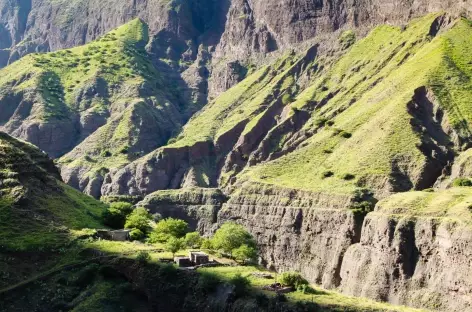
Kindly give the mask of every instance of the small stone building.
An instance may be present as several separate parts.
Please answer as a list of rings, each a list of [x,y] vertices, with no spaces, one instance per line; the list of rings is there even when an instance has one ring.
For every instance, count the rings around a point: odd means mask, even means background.
[[[180,267],[191,267],[193,265],[191,261],[188,257],[175,257],[174,260],[175,264],[179,265],[177,266]]]
[[[195,265],[200,265],[209,263],[209,257],[206,253],[202,252],[190,252],[189,257],[191,262]]]
[[[102,239],[114,241],[125,241],[129,240],[130,236],[130,230],[97,230],[97,236]]]

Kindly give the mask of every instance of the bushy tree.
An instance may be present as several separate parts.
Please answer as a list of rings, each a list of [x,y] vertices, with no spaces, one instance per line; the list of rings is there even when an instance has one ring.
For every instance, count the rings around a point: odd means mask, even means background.
[[[202,249],[213,250],[213,247],[211,239],[205,238],[203,239],[202,240],[201,247]]]
[[[201,246],[202,242],[202,238],[198,232],[190,232],[185,235],[185,242],[187,247],[192,248],[198,248]]]
[[[298,288],[304,285],[308,285],[309,284],[307,280],[302,277],[300,273],[296,272],[285,272],[281,275],[280,279],[280,283],[286,286],[290,286],[293,287]]]
[[[170,237],[167,241],[165,245],[165,250],[172,253],[173,257],[175,257],[175,253],[184,248],[185,244],[183,239],[174,237]]]
[[[229,282],[234,286],[234,293],[237,298],[241,297],[245,295],[249,292],[250,284],[250,282],[248,278],[243,276],[239,273],[232,277]]]
[[[151,234],[149,241],[152,243],[160,242],[162,243],[167,241],[172,237],[176,238],[180,238],[184,237],[188,230],[188,225],[185,221],[178,219],[171,218],[167,218],[162,220],[158,222],[155,228]]]
[[[227,222],[220,227],[216,232],[212,239],[212,245],[214,249],[222,251],[232,256],[233,250],[236,249],[245,244],[246,245],[255,248],[255,243],[252,237],[243,226],[232,222]]]
[[[233,248],[232,254],[235,260],[239,262],[244,264],[248,262],[251,262],[255,260],[257,256],[257,250],[253,247],[246,245],[248,244],[244,244],[239,247],[234,249]]]
[[[127,217],[125,225],[125,228],[130,229],[138,229],[145,233],[149,231],[149,222],[151,219],[151,217],[147,210],[143,208],[137,208]]]
[[[145,251],[141,251],[137,253],[136,259],[139,263],[144,264],[150,261],[151,259],[151,257],[149,253]]]
[[[133,211],[133,207],[130,203],[124,202],[115,202],[111,203],[108,209],[104,211],[102,215],[105,226],[106,225],[116,229],[122,229],[125,224],[127,216]]]
[[[132,241],[139,240],[143,239],[145,235],[140,229],[133,229],[130,233],[130,238]]]

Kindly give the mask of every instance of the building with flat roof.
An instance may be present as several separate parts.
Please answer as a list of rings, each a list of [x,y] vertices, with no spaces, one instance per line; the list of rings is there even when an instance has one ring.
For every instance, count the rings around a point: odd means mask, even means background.
[[[192,263],[194,263],[194,265],[200,265],[209,263],[209,257],[206,253],[198,251],[193,252],[192,250],[189,254],[189,257]]]

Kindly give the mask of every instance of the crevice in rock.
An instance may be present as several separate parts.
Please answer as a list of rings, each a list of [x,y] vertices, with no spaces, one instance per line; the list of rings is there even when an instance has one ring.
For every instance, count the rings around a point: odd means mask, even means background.
[[[415,90],[412,99],[407,105],[408,112],[412,117],[410,124],[412,128],[421,138],[421,144],[417,147],[426,156],[426,163],[419,177],[417,177],[416,181],[412,181],[415,189],[420,190],[432,187],[437,180],[441,175],[444,168],[450,164],[454,159],[454,153],[455,145],[450,136],[455,132],[449,124],[447,117],[434,97],[432,92],[423,86]]]
[[[297,214],[294,221],[293,225],[293,229],[296,234],[300,235],[303,223],[303,211],[304,210],[300,209]]]
[[[442,15],[437,17],[433,22],[430,27],[429,34],[431,37],[435,37],[441,30],[447,27],[453,22],[453,18],[448,14],[444,14]]]

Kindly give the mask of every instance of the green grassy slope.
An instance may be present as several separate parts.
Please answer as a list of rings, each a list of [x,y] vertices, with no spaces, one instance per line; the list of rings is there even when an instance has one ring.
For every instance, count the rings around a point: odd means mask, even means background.
[[[386,25],[376,27],[365,37],[357,41],[353,32],[344,32],[328,51],[322,51],[316,45],[301,55],[290,53],[254,72],[241,82],[221,95],[191,118],[179,135],[170,141],[169,148],[192,147],[197,151],[199,142],[211,142],[215,148],[189,161],[189,167],[205,162],[213,164],[198,169],[200,176],[210,177],[222,188],[244,182],[265,184],[329,194],[350,195],[362,189],[370,189],[378,200],[392,193],[431,188],[456,156],[468,148],[472,118],[469,101],[472,89],[472,64],[468,57],[472,51],[471,22],[464,18],[454,18],[441,12],[414,19],[405,28]],[[152,171],[153,160],[165,147],[130,165],[128,169],[117,173],[115,181],[119,181],[121,188],[105,186],[104,190],[119,189],[121,193],[129,191],[125,185],[126,173],[131,172],[144,182]],[[145,163],[150,169],[143,173],[135,170]],[[149,192],[147,181],[145,186],[135,186]],[[205,183],[198,182],[198,186],[207,187]]]
[[[470,226],[472,225],[472,190],[467,187],[459,187],[433,192],[410,192],[392,195],[386,199],[379,202],[376,209],[375,214],[399,216],[420,217],[438,219],[442,219]]]
[[[75,107],[76,103],[75,98],[77,92],[89,81],[98,77],[104,80],[108,86],[117,83],[121,84],[125,82],[131,86],[136,86],[147,80],[158,80],[159,76],[143,54],[143,49],[148,39],[147,26],[137,19],[84,46],[51,53],[29,55],[7,67],[1,71],[0,86],[11,86],[13,91],[20,91],[30,87],[35,87],[43,101],[42,112],[36,116],[43,119],[61,118],[68,109],[86,110],[92,107],[97,110],[105,109],[106,101],[111,99],[98,99],[85,107],[81,106]]]
[[[71,137],[63,142],[51,142],[39,147],[48,152],[52,148],[54,157],[70,152],[58,162],[72,170],[85,167],[94,176],[103,175],[103,171],[121,166],[166,143],[174,131],[180,128],[186,108],[182,101],[178,83],[166,80],[153,63],[146,50],[149,38],[147,25],[139,19],[135,19],[94,41],[82,46],[50,53],[30,54],[0,71],[0,119],[0,126],[4,126],[5,131],[13,133],[20,127],[27,129],[15,134],[29,133],[29,127],[38,132],[36,125],[52,125],[53,136],[60,137],[63,127],[75,127]],[[30,110],[17,108],[21,101],[34,104]],[[46,132],[44,139],[39,139],[37,144],[48,139]],[[38,137],[43,135],[40,129]]]
[[[263,67],[235,86],[222,94],[191,119],[186,125],[182,132],[171,146],[175,147],[184,146],[189,146],[198,142],[213,141],[217,141],[219,137],[235,128],[238,124],[245,123],[251,125],[250,121],[254,121],[260,113],[264,111],[273,99],[279,95],[286,93],[289,97],[294,90],[295,82],[289,72],[300,58],[293,54],[288,54],[272,65]]]
[[[436,146],[441,146],[455,153],[460,147],[454,140],[460,142],[468,139],[471,119],[470,103],[472,67],[468,57],[472,51],[471,22],[464,19],[457,20],[433,38],[430,33],[433,24],[440,13],[412,21],[404,30],[390,26],[381,26],[372,31],[367,37],[357,43],[324,75],[315,79],[314,84],[299,95],[293,105],[302,110],[311,101],[320,102],[328,93],[335,94],[325,105],[315,110],[310,121],[305,124],[304,130],[316,132],[301,148],[277,160],[251,168],[244,173],[245,179],[299,189],[332,193],[349,193],[359,187],[369,187],[384,191],[405,191],[426,183],[421,181],[434,161],[433,156],[421,150],[421,146],[431,143]],[[445,131],[446,143],[440,142],[424,129],[419,131],[415,125],[426,126],[429,120],[421,120],[407,109],[417,88],[424,88],[444,113],[440,131]],[[326,177],[325,172],[332,172],[332,177]],[[331,126],[319,120],[328,120]]]
[[[59,248],[73,238],[71,231],[86,228],[102,227],[100,219],[105,206],[99,202],[75,190],[56,179],[58,173],[50,159],[38,149],[28,144],[16,140],[0,132],[0,251],[22,251],[45,250]]]

